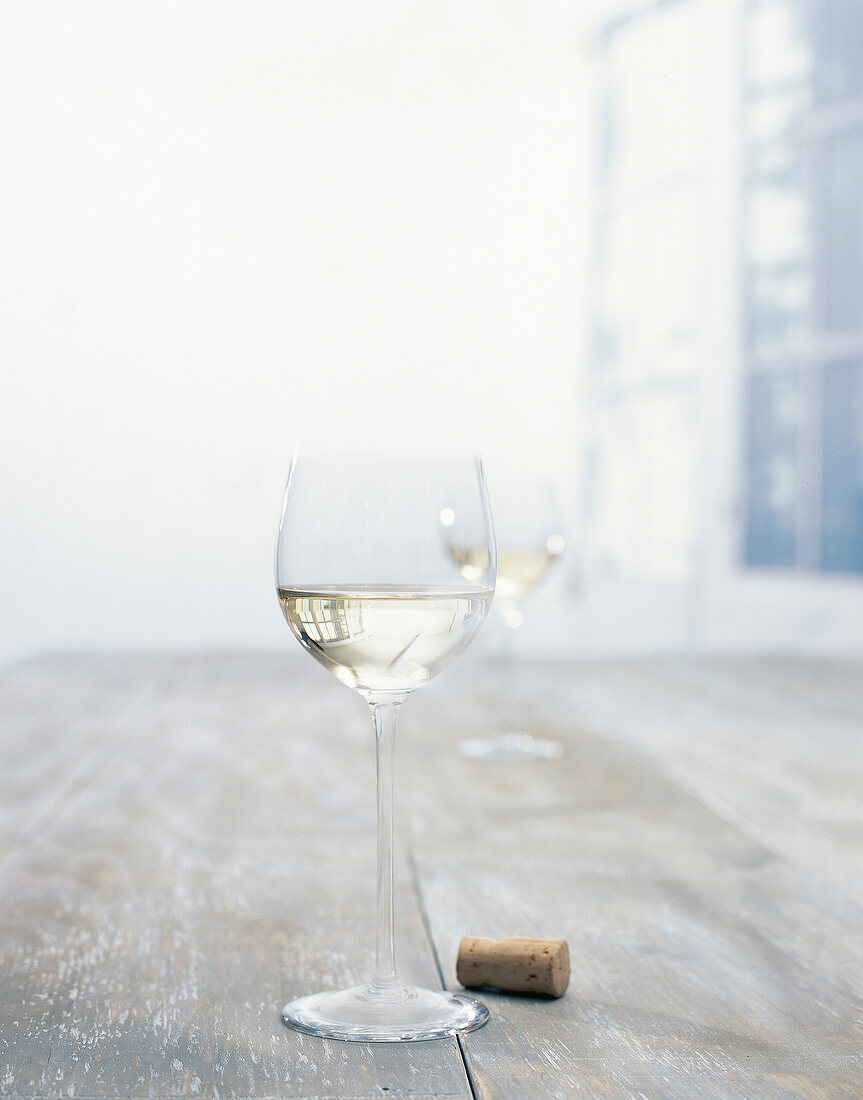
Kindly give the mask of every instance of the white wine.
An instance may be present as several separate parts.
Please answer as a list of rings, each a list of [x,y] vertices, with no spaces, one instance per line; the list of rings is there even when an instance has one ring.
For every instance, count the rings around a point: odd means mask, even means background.
[[[550,564],[556,560],[559,554],[547,549],[499,550],[497,558],[497,595],[504,600],[517,599],[536,584]],[[465,578],[470,580],[480,576],[488,567],[488,550],[465,547],[451,547],[449,553]]]
[[[556,555],[544,549],[538,550],[501,551],[498,556],[498,580],[497,591],[503,599],[516,599],[536,585],[546,570],[556,559]]]
[[[344,683],[362,693],[405,693],[427,682],[468,645],[484,620],[494,592],[488,588],[324,586],[315,589],[279,588],[278,593],[281,609],[294,635],[314,657]]]

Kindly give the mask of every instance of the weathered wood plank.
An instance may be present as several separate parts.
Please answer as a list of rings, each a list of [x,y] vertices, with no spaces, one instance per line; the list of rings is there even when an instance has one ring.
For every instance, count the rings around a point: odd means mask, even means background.
[[[766,659],[714,658],[707,661],[675,660],[587,666],[578,676],[554,678],[568,711],[587,725],[631,742],[661,762],[666,772],[722,816],[785,857],[863,901],[863,755],[859,752],[863,727],[863,666],[858,662],[780,658]]]
[[[492,764],[463,761],[456,752],[458,739],[504,723],[512,710],[495,677],[477,669],[453,675],[453,691],[416,699],[412,745],[414,849],[428,917],[448,983],[456,989],[454,963],[460,936],[564,936],[570,944],[574,977],[566,997],[552,1003],[489,993],[492,1022],[463,1041],[480,1096],[557,1097],[858,1097],[863,1091],[863,912],[849,891],[794,861],[786,845],[765,844],[763,814],[746,803],[766,780],[762,764],[773,758],[779,771],[806,760],[814,769],[833,744],[814,692],[770,717],[779,700],[764,706],[778,670],[768,667],[761,691],[757,665],[720,665],[724,687],[709,689],[710,667],[638,662],[545,672],[527,669],[513,692],[533,692],[534,732],[562,739],[566,751],[560,763]],[[752,769],[731,770],[743,736],[771,738],[758,747]],[[682,786],[677,753],[698,736],[714,738],[713,751],[691,752]],[[814,828],[830,808],[833,780],[823,776],[817,789],[824,804],[807,815]],[[731,785],[724,795],[735,815],[714,813],[718,782]],[[842,721],[853,719],[856,693],[846,691]],[[693,730],[692,713],[701,707],[703,728]],[[735,707],[718,706],[717,695],[737,700]],[[784,836],[781,821],[774,821],[770,835]],[[843,744],[845,725],[832,735]],[[838,777],[836,790],[850,793]]]
[[[60,659],[30,662],[8,670],[0,678],[0,726],[2,799],[0,803],[0,862],[40,824],[64,795],[87,781],[104,756],[103,746],[110,741],[115,725],[129,720],[163,691],[171,670],[161,661],[149,666],[140,661],[133,682],[125,682],[122,663],[80,658],[68,666]]]
[[[411,820],[413,871],[399,862],[400,967],[412,981],[436,982],[415,890],[419,892],[446,980],[455,989],[454,961],[460,935],[564,935],[572,949],[573,983],[559,1002],[488,994],[492,1021],[462,1042],[480,1100],[571,1097],[858,1097],[863,1079],[863,846],[861,840],[863,691],[860,665],[834,662],[667,660],[522,667],[505,678],[467,659],[405,705],[402,720],[402,808]],[[367,1046],[314,1040],[283,1029],[277,1011],[291,995],[358,982],[371,970],[374,859],[371,737],[363,704],[300,654],[296,660],[269,657],[51,661],[12,670],[0,682],[0,1005],[0,1097],[293,1097],[470,1096],[463,1064],[455,1043]],[[459,759],[456,741],[505,723],[515,709],[536,732],[563,740],[565,757],[556,764],[484,765]]]
[[[297,1034],[282,1025],[278,1013],[285,1000],[304,992],[356,983],[370,975],[373,939],[374,839],[373,769],[367,713],[333,682],[306,681],[305,662],[212,659],[161,662],[172,686],[142,709],[140,699],[153,674],[152,664],[114,666],[121,683],[101,693],[99,738],[77,720],[62,730],[74,751],[98,752],[99,765],[65,788],[51,768],[44,774],[51,813],[8,859],[0,879],[0,1095],[7,1097],[340,1097],[468,1097],[470,1091],[456,1042],[383,1045],[335,1043]],[[402,867],[398,885],[401,960],[406,976],[436,984],[437,978],[409,880]],[[68,662],[44,669],[54,683],[47,705],[63,729],[57,698],[82,670]],[[5,759],[0,782],[14,789],[29,763],[15,753]],[[44,727],[38,703],[33,702],[34,731]]]

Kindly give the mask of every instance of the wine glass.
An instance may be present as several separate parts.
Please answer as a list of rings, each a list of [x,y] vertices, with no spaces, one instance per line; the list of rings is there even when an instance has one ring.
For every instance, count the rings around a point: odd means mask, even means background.
[[[565,548],[560,512],[553,486],[547,478],[523,469],[491,465],[488,471],[495,504],[495,519],[498,550],[494,613],[500,625],[502,674],[507,685],[512,677],[513,640],[524,621],[523,599],[547,577],[548,572],[559,560]],[[469,759],[506,761],[558,759],[562,754],[562,746],[556,741],[539,738],[520,728],[508,728],[461,741],[459,754]],[[448,535],[449,553],[459,565],[466,579],[471,577],[477,565],[473,549],[462,544],[458,536]]]
[[[466,995],[408,987],[396,975],[394,952],[392,854],[394,737],[398,708],[409,693],[425,684],[470,644],[486,617],[495,590],[496,550],[484,471],[480,458],[402,459],[366,457],[343,458],[296,455],[290,469],[277,540],[275,572],[279,603],[290,628],[303,647],[341,681],[369,703],[375,729],[377,786],[377,922],[375,971],[370,983],[345,990],[312,994],[286,1004],[282,1020],[300,1031],[326,1037],[362,1041],[426,1040],[472,1030],[487,1022],[488,1009]],[[468,581],[446,551],[440,529],[453,529],[476,550],[477,573]]]

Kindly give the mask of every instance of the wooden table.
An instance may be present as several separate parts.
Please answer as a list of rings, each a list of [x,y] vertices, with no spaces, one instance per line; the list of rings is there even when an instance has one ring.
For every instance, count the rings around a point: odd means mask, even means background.
[[[569,992],[557,1002],[489,993],[490,1023],[459,1041],[371,1045],[329,1041],[294,1033],[280,1023],[279,1007],[296,994],[357,983],[370,974],[373,948],[374,812],[371,733],[364,704],[298,651],[295,655],[126,658],[60,657],[22,664],[0,678],[0,1095],[11,1098],[465,1098],[537,1100],[572,1097],[862,1097],[863,1076],[863,664],[782,659],[661,659],[497,668],[469,655],[403,707],[399,767],[401,842],[397,863],[397,954],[403,978],[456,989],[455,956],[461,935],[567,937],[574,967]],[[563,759],[552,763],[477,763],[459,757],[458,742],[513,720],[563,744]]]

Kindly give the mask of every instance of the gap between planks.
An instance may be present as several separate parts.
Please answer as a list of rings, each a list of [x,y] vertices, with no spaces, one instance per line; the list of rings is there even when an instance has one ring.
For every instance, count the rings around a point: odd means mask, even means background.
[[[422,887],[419,877],[419,869],[413,853],[412,847],[408,846],[406,858],[410,877],[422,924],[439,981],[442,989],[446,991],[446,984],[436,944],[434,938]],[[475,1080],[470,1068],[464,1043],[464,1035],[456,1034],[456,1041],[472,1100],[481,1100]]]

